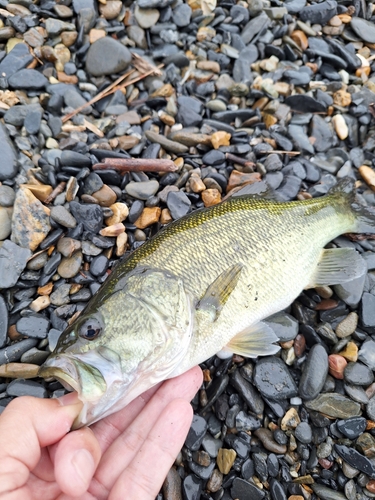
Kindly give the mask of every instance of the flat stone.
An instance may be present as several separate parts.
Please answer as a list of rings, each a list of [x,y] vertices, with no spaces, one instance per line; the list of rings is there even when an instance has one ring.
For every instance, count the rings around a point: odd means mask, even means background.
[[[78,223],[82,223],[86,230],[95,233],[99,232],[102,226],[103,220],[103,213],[101,207],[97,205],[93,204],[81,204],[72,200],[69,205],[71,211],[74,217]]]
[[[373,23],[364,19],[360,17],[352,17],[350,24],[350,26],[354,32],[358,37],[366,42],[371,44],[375,43],[375,27]]]
[[[337,2],[334,0],[327,0],[318,4],[314,4],[305,7],[299,12],[299,16],[301,20],[305,22],[308,21],[312,24],[320,24],[324,26],[331,18],[337,14]]]
[[[51,228],[49,217],[49,211],[28,189],[21,186],[16,195],[12,220],[12,233],[11,238],[13,242],[23,247],[31,250],[35,250],[48,234]]]
[[[156,24],[160,16],[159,10],[155,9],[141,9],[137,3],[135,8],[134,15],[140,27],[144,29],[148,29]]]
[[[296,396],[298,392],[296,385],[290,374],[287,366],[281,359],[269,356],[259,359],[255,367],[254,376],[254,384],[264,397],[277,401]]]
[[[75,219],[65,207],[61,206],[55,206],[53,207],[52,207],[50,216],[53,220],[57,222],[63,226],[68,228],[72,228],[76,227],[77,223]]]
[[[11,217],[9,209],[8,209],[4,207],[0,207],[0,241],[5,240],[10,235],[11,231]]]
[[[21,69],[9,77],[8,81],[10,86],[15,89],[36,90],[40,90],[45,88],[48,83],[47,78],[40,72],[36,70],[32,69]]]
[[[175,220],[185,215],[190,211],[191,207],[191,202],[184,192],[180,191],[176,192],[172,191],[168,193],[167,202],[167,206],[170,211],[172,218]]]
[[[146,136],[151,142],[159,144],[166,150],[176,154],[183,154],[188,151],[188,147],[184,145],[166,138],[166,137],[162,135],[155,132],[150,131],[146,131],[145,134]]]
[[[127,68],[131,61],[131,53],[124,45],[110,37],[102,37],[91,45],[88,51],[86,61],[86,71],[94,76],[110,75],[123,72]]]
[[[184,496],[184,500],[198,500],[201,498],[202,486],[202,480],[198,478],[195,474],[187,475],[183,481],[182,487],[182,491]]]
[[[356,385],[368,386],[373,382],[374,376],[372,370],[367,366],[359,362],[351,362],[344,368],[344,377],[347,382]]]
[[[2,159],[0,166],[0,181],[11,179],[15,177],[18,171],[17,158],[17,154],[15,150],[14,146],[9,136],[6,128],[2,122],[0,122],[0,155]]]
[[[79,250],[70,257],[63,258],[57,270],[59,275],[63,278],[71,278],[75,276],[79,271],[81,267],[82,261],[82,254]]]
[[[218,451],[217,460],[217,464],[219,469],[221,473],[225,474],[229,473],[235,460],[237,455],[235,451],[231,449],[220,448]]]
[[[370,333],[375,333],[375,296],[369,293],[365,292],[362,297],[362,300],[360,306],[360,315],[361,323],[363,328]]]
[[[236,477],[233,482],[231,489],[231,495],[233,499],[240,500],[249,500],[251,497],[251,500],[262,500],[265,496],[265,492],[259,489],[255,486],[247,481],[243,479]]]
[[[371,370],[375,370],[375,343],[372,339],[363,343],[358,353],[358,360],[368,366]]]
[[[202,417],[198,415],[194,415],[192,423],[185,441],[185,445],[189,450],[194,451],[198,450],[200,447],[207,430],[207,424],[206,420]]]
[[[261,429],[255,430],[254,434],[262,443],[265,448],[273,453],[280,454],[285,454],[287,450],[287,446],[278,444],[273,438],[272,432],[268,429],[264,428],[259,428]]]
[[[11,51],[6,56],[0,63],[0,74],[7,78],[11,77],[13,74],[29,65],[34,59],[28,48],[27,44],[23,43],[17,43]]]
[[[347,500],[347,497],[341,493],[328,487],[318,483],[315,483],[310,485],[310,486],[317,496],[323,500]]]
[[[7,341],[8,323],[8,309],[5,301],[1,294],[0,296],[0,348],[3,348]]]
[[[125,190],[129,195],[140,200],[146,200],[150,197],[156,194],[159,188],[159,184],[158,181],[153,179],[153,180],[148,181],[134,182],[130,182],[126,185]]]
[[[234,371],[231,377],[231,384],[239,393],[242,396],[249,407],[250,410],[256,414],[262,414],[264,410],[264,403],[260,395],[253,385],[242,377],[238,369]]]
[[[319,394],[323,387],[328,373],[328,356],[326,351],[320,344],[315,344],[310,350],[305,365],[304,370],[300,379],[299,388],[299,395],[305,400],[310,400],[315,398]]]
[[[7,395],[16,397],[21,396],[30,396],[42,398],[48,398],[48,392],[45,387],[41,384],[37,382],[29,380],[20,379],[11,381],[7,388]]]
[[[365,474],[371,477],[375,477],[375,468],[371,461],[366,457],[353,448],[342,445],[335,444],[335,449],[339,456],[344,460],[351,466],[359,470]]]
[[[16,324],[17,331],[21,334],[31,338],[42,339],[46,338],[48,333],[49,325],[50,323],[48,319],[40,315],[29,315],[18,320]]]
[[[321,394],[315,399],[305,403],[306,407],[313,410],[322,412],[322,413],[334,418],[344,419],[361,415],[361,408],[359,404],[340,394],[336,393],[324,393],[326,394]]]
[[[295,318],[288,314],[284,313],[278,313],[269,317],[265,321],[271,328],[275,334],[278,338],[280,342],[287,342],[291,340],[294,340],[298,333],[299,326],[298,322]]]
[[[349,439],[353,440],[357,438],[361,434],[365,431],[367,424],[367,420],[363,417],[355,417],[344,420],[340,420],[336,422],[337,429]]]

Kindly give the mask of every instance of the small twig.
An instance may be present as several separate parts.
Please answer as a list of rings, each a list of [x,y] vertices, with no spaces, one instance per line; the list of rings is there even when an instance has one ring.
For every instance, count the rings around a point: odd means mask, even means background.
[[[99,170],[112,169],[122,173],[133,171],[164,172],[175,172],[178,168],[172,160],[165,159],[161,159],[123,158],[105,158],[103,163],[99,163],[92,166],[93,170]]]
[[[104,133],[95,125],[89,121],[85,119],[84,120],[84,124],[86,128],[101,138],[104,137]]]
[[[56,187],[51,193],[45,200],[44,203],[47,204],[51,203],[59,194],[63,192],[66,186],[66,182],[62,181]]]
[[[295,151],[291,151],[277,150],[274,150],[266,152],[266,154],[274,154],[272,153],[279,154],[287,154],[293,156],[299,155],[302,153]]]
[[[130,75],[136,71],[133,69],[121,76],[105,89],[95,96],[89,101],[80,106],[70,113],[69,113],[62,118],[62,122],[64,123],[81,111],[92,104],[93,104],[107,95],[109,95],[112,89],[115,87],[126,78]]]
[[[255,167],[255,166],[254,162],[251,161],[235,155],[231,153],[226,153],[226,158],[230,161],[232,161],[242,166],[247,167]]]

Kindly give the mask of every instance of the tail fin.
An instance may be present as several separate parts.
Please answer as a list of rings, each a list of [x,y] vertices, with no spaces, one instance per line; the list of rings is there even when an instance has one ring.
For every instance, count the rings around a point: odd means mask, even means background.
[[[355,181],[349,177],[345,177],[338,182],[329,192],[330,195],[340,195],[345,200],[345,204],[349,204],[352,211],[356,218],[356,225],[355,232],[373,234],[375,233],[375,208],[371,208],[360,204],[356,198],[355,189]]]

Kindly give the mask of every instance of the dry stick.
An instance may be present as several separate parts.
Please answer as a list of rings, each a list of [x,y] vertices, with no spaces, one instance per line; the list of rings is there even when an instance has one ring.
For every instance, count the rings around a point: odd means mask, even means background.
[[[66,182],[62,181],[56,187],[51,193],[45,200],[44,203],[47,204],[51,203],[58,195],[64,191],[66,184]]]
[[[166,172],[175,172],[178,168],[172,160],[166,159],[155,159],[129,158],[105,158],[103,163],[99,163],[92,166],[93,170],[98,170],[113,169],[121,173],[131,171]]]
[[[64,123],[81,111],[83,109],[92,104],[93,104],[99,100],[107,95],[113,88],[130,75],[134,72],[135,72],[135,69],[133,69],[121,76],[105,89],[98,94],[89,101],[80,106],[70,113],[66,115],[62,118],[62,122]]]
[[[155,69],[160,69],[165,65],[161,64],[156,67],[138,77],[123,83],[119,85],[120,82],[126,78],[131,74],[135,72],[134,68],[131,71],[120,77],[108,87],[98,94],[92,99],[72,112],[66,115],[62,118],[62,122],[64,123],[78,113],[83,109],[88,106],[107,96],[112,94],[118,90],[120,90],[150,75],[155,72]]]
[[[246,167],[255,167],[255,163],[251,161],[241,157],[239,157],[231,153],[226,153],[226,158],[230,161],[232,161]]]

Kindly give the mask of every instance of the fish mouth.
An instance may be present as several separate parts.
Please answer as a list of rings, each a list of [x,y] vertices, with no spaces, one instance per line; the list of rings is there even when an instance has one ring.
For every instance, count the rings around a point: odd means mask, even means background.
[[[83,408],[73,423],[72,430],[91,424],[98,420],[111,404],[111,399],[117,395],[118,387],[123,385],[124,379],[121,368],[121,362],[117,353],[105,347],[102,346],[97,349],[83,353],[77,354],[70,353],[52,354],[40,368],[37,376],[44,378],[55,378],[69,391],[77,391],[78,397],[83,402]]]

